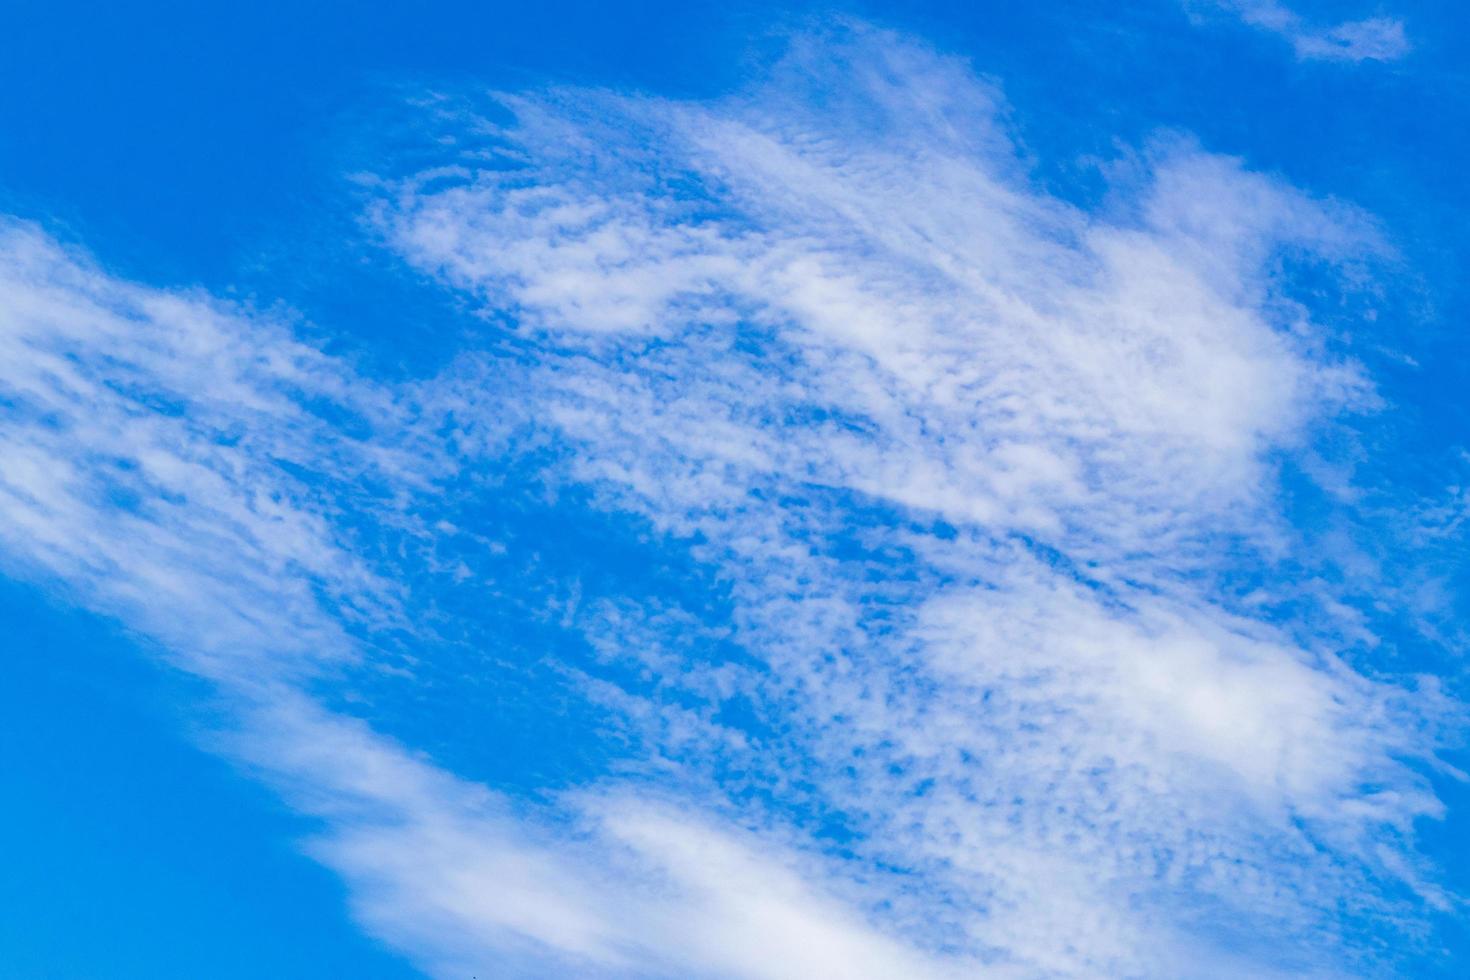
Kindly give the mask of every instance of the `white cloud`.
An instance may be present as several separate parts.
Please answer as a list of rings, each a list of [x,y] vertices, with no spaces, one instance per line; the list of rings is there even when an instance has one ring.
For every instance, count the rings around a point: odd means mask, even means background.
[[[13,223],[0,228],[0,381],[9,409],[0,433],[0,491],[6,516],[0,529],[10,559],[72,590],[80,600],[156,635],[201,670],[224,675],[264,654],[304,663],[347,653],[342,624],[322,614],[310,588],[312,581],[369,604],[358,612],[369,619],[390,615],[391,590],[334,541],[334,528],[308,480],[291,476],[292,467],[340,476],[369,469],[393,451],[345,439],[329,419],[304,409],[305,397],[319,398],[327,411],[365,413],[388,427],[402,426],[383,396],[267,321],[251,320],[205,299],[123,284],[65,251],[33,227]]]
[[[359,920],[407,951],[435,975],[593,976],[884,977],[952,977],[953,967],[877,933],[851,910],[813,886],[795,854],[776,844],[702,819],[687,810],[618,792],[590,792],[567,799],[558,811],[519,805],[433,768],[355,723],[278,692],[234,750],[257,763],[303,811],[323,817],[330,831],[310,845],[313,853],[348,879]]]
[[[1402,21],[1386,17],[1373,17],[1322,27],[1313,25],[1296,12],[1275,0],[1208,0],[1211,4],[1235,14],[1246,24],[1277,35],[1289,42],[1300,59],[1360,62],[1366,60],[1391,61],[1406,56],[1412,50]]]
[[[670,760],[710,759],[790,805],[839,812],[864,859],[913,870],[927,895],[890,913],[910,934],[1032,971],[1174,974],[1250,937],[1295,936],[1304,957],[1347,938],[1354,914],[1396,915],[1367,882],[1389,872],[1437,902],[1412,865],[1376,856],[1439,806],[1404,760],[1425,750],[1414,717],[1432,702],[1354,673],[1324,639],[1270,625],[1220,585],[1242,563],[1264,574],[1295,544],[1276,512],[1272,457],[1305,447],[1320,424],[1375,403],[1370,385],[1288,293],[1290,262],[1347,265],[1381,248],[1365,218],[1186,146],[1156,150],[1106,218],[1080,212],[1030,186],[994,117],[994,94],[958,66],[883,35],[861,33],[835,52],[801,44],[770,86],[717,105],[692,105],[567,90],[501,99],[514,124],[463,118],[451,138],[475,137],[473,149],[432,171],[385,183],[376,216],[389,242],[416,265],[514,315],[548,350],[509,408],[493,395],[495,366],[465,369],[456,403],[496,416],[517,410],[573,447],[564,477],[597,487],[606,506],[640,513],[719,566],[736,605],[736,640],[763,664],[740,681],[775,727],[742,750],[715,717],[732,669],[652,609],[644,622],[589,611],[585,628],[658,678],[654,691],[598,692]],[[673,692],[707,700],[706,739],[628,702],[683,703]],[[960,530],[949,543],[914,529],[940,517]],[[1252,924],[1223,937],[1220,919]]]
[[[215,744],[275,786],[323,828],[311,851],[347,878],[358,918],[438,976],[513,971],[516,975],[783,976],[792,963],[807,963],[811,976],[940,976],[937,960],[873,929],[862,914],[829,894],[800,850],[741,829],[686,802],[659,803],[596,787],[535,813],[482,786],[459,780],[352,719],[324,709],[307,690],[332,690],[337,664],[366,656],[355,632],[411,628],[398,607],[404,585],[388,567],[350,549],[354,526],[424,533],[404,503],[446,470],[443,453],[423,442],[404,395],[375,386],[292,337],[271,320],[211,300],[124,283],[27,225],[11,223],[0,234],[0,387],[7,411],[0,429],[0,540],[7,569],[59,591],[69,602],[115,617],[186,669],[214,683],[236,720]],[[363,492],[373,482],[387,485],[382,498]]]
[[[1284,622],[1273,611],[1304,596],[1271,576],[1298,542],[1276,508],[1273,458],[1308,446],[1319,427],[1374,403],[1371,385],[1288,293],[1290,262],[1337,268],[1379,248],[1364,218],[1184,145],[1148,152],[1104,216],[1081,212],[1029,184],[997,119],[997,95],[954,63],[887,34],[801,40],[767,87],[701,106],[570,90],[508,98],[513,126],[459,117],[450,136],[487,141],[431,172],[383,180],[376,216],[388,242],[414,263],[519,320],[526,344],[517,360],[468,351],[446,375],[390,389],[293,339],[285,325],[212,300],[122,283],[25,225],[0,234],[0,539],[8,566],[124,623],[221,688],[239,716],[226,748],[322,824],[311,851],[345,877],[362,923],[436,975],[822,976],[1285,975],[1353,966],[1358,920],[1413,924],[1439,896],[1413,852],[1413,821],[1439,809],[1410,762],[1433,753],[1441,708],[1427,693],[1353,670],[1315,614]],[[454,469],[520,451],[520,433],[557,448],[548,478],[591,488],[600,507],[643,518],[728,587],[729,624],[638,595],[596,595],[565,612],[604,661],[632,668],[604,677],[568,664],[638,752],[600,780],[526,799],[461,778],[306,693],[331,692],[337,663],[375,656],[357,637],[401,629],[431,659],[436,639],[402,611],[411,588],[436,588],[404,547],[445,532]],[[1267,583],[1244,599],[1222,583],[1244,570]]]

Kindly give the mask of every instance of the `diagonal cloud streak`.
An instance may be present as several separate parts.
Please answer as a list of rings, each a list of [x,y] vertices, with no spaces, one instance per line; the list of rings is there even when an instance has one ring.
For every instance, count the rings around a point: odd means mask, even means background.
[[[522,975],[727,973],[732,959],[747,976],[781,976],[790,964],[750,952],[775,945],[814,959],[810,975],[938,974],[922,955],[870,932],[862,920],[811,888],[768,847],[761,855],[736,832],[649,802],[597,793],[549,818],[442,771],[354,719],[327,709],[310,691],[341,682],[340,668],[375,652],[363,637],[405,626],[401,582],[349,547],[352,531],[366,523],[418,533],[420,520],[401,498],[432,490],[446,471],[444,455],[419,445],[409,404],[295,340],[271,321],[208,300],[123,284],[26,225],[10,225],[0,237],[5,423],[0,429],[8,570],[59,590],[66,599],[115,618],[159,647],[178,666],[213,682],[234,706],[235,724],[216,744],[272,784],[327,828],[311,849],[355,884],[358,915],[440,975],[489,967]],[[677,859],[692,848],[726,856],[724,869],[747,876],[727,881]]]
[[[1324,27],[1314,25],[1294,10],[1276,0],[1208,0],[1209,5],[1232,13],[1247,25],[1276,35],[1290,43],[1298,59],[1357,63],[1370,60],[1384,62],[1397,60],[1409,54],[1412,48],[1402,21],[1388,17],[1372,17],[1341,22]]]

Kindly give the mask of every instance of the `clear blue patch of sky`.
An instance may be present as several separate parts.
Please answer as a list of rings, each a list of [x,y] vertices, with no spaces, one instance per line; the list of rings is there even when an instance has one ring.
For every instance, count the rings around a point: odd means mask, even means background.
[[[108,623],[56,604],[38,590],[0,580],[0,621],[6,625],[0,693],[0,837],[5,856],[0,881],[0,977],[71,980],[179,977],[241,978],[404,977],[416,975],[401,959],[361,933],[347,918],[345,888],[333,874],[299,854],[296,843],[311,828],[264,788],[191,743],[184,733],[209,719],[179,706],[208,704],[203,686],[151,663],[147,653]]]

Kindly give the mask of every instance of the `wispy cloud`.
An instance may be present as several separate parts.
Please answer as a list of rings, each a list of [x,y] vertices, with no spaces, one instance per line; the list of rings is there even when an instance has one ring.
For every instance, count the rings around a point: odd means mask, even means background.
[[[254,762],[305,812],[324,818],[327,830],[309,850],[347,878],[357,916],[368,928],[407,951],[434,975],[457,976],[476,970],[516,976],[653,976],[726,975],[776,980],[794,973],[816,977],[952,976],[953,965],[877,932],[858,913],[811,881],[823,874],[797,851],[670,803],[624,789],[576,793],[554,808],[535,807],[455,778],[376,736],[361,723],[329,714],[286,693],[250,719],[249,733],[232,745],[237,755]]]
[[[360,918],[440,974],[521,958],[520,975],[735,973],[755,977],[785,975],[786,965],[808,956],[812,975],[939,975],[931,959],[871,930],[859,915],[802,879],[798,853],[698,813],[597,789],[539,811],[445,773],[357,720],[328,710],[310,691],[331,691],[343,665],[372,654],[359,636],[408,628],[398,606],[405,571],[353,552],[347,543],[362,527],[423,531],[405,502],[444,472],[445,455],[421,444],[407,393],[384,390],[296,340],[271,319],[210,300],[122,283],[28,225],[10,224],[0,236],[0,337],[6,418],[1,430],[4,558],[10,571],[59,589],[68,600],[116,618],[163,650],[177,665],[213,682],[232,708],[233,728],[216,743],[324,824],[312,851],[352,882]],[[778,961],[758,951],[789,949]]]
[[[393,451],[343,437],[340,422],[356,414],[393,429],[401,426],[386,398],[265,318],[246,318],[206,298],[152,290],[119,282],[25,224],[0,227],[3,367],[0,373],[8,408],[0,437],[5,466],[0,482],[6,518],[1,527],[10,561],[83,593],[85,601],[157,636],[198,669],[223,677],[256,670],[259,655],[307,664],[347,654],[343,623],[322,614],[312,583],[369,603],[356,613],[370,620],[385,614],[392,587],[374,580],[361,561],[333,542],[336,529],[304,472],[324,471],[337,478],[370,469]],[[302,404],[317,398],[319,413]]]
[[[802,41],[768,86],[718,105],[689,105],[571,90],[499,99],[514,124],[464,117],[450,135],[474,144],[442,167],[388,184],[377,216],[391,243],[413,262],[513,316],[556,348],[532,371],[526,413],[575,447],[565,475],[682,536],[732,584],[739,640],[762,664],[742,682],[768,724],[741,755],[710,718],[704,740],[629,702],[711,698],[732,669],[665,631],[662,610],[610,632],[608,610],[589,613],[587,627],[608,649],[655,672],[653,690],[595,690],[629,711],[665,759],[715,759],[794,811],[835,813],[862,859],[912,871],[927,897],[891,915],[922,941],[1033,969],[1085,974],[1177,971],[1204,946],[1239,947],[1250,931],[1306,936],[1350,930],[1333,912],[1343,900],[1388,913],[1368,882],[1386,873],[1436,901],[1405,856],[1382,863],[1384,841],[1408,841],[1414,820],[1439,808],[1401,758],[1418,754],[1414,697],[1349,670],[1326,639],[1289,630],[1218,584],[1241,558],[1264,570],[1292,536],[1274,515],[1272,456],[1306,444],[1318,423],[1374,402],[1369,384],[1288,296],[1282,256],[1334,267],[1378,248],[1364,218],[1182,145],[1152,152],[1108,218],[1079,212],[1029,186],[995,116],[995,95],[956,64],[884,35],[864,34],[834,48]],[[1220,916],[1253,925],[1225,937]]]
[[[1212,5],[1229,11],[1251,26],[1278,35],[1290,43],[1300,59],[1308,59],[1358,62],[1366,60],[1391,61],[1407,55],[1411,47],[1402,21],[1388,17],[1373,17],[1325,26],[1315,25],[1290,8],[1273,0],[1208,0]]]
[[[566,89],[497,98],[495,117],[440,103],[442,166],[376,180],[372,216],[389,247],[516,326],[516,355],[468,350],[442,376],[391,386],[371,381],[260,313],[119,281],[25,225],[0,234],[1,539],[8,567],[118,619],[221,688],[238,719],[222,746],[322,824],[311,851],[346,878],[359,920],[431,972],[663,976],[1256,975],[1338,969],[1368,957],[1364,922],[1413,929],[1443,898],[1414,852],[1414,821],[1440,811],[1421,773],[1448,709],[1426,684],[1366,673],[1368,637],[1331,602],[1272,573],[1302,546],[1278,506],[1276,463],[1376,402],[1371,382],[1292,294],[1294,269],[1336,274],[1382,249],[1367,218],[1177,141],[1144,150],[1118,178],[1106,212],[1082,212],[1032,186],[1000,121],[998,95],[957,63],[893,35],[863,30],[798,40],[769,81],[727,101],[693,104]],[[723,614],[668,596],[603,587],[559,612],[592,653],[556,668],[604,712],[617,763],[587,781],[525,793],[475,783],[388,736],[369,703],[346,715],[335,695],[352,663],[417,677],[378,658],[390,633],[428,661],[446,649],[410,608],[477,570],[420,559],[472,495],[510,491],[454,482],[460,469],[518,462],[551,488],[584,488],[598,513],[630,520],[710,573]]]

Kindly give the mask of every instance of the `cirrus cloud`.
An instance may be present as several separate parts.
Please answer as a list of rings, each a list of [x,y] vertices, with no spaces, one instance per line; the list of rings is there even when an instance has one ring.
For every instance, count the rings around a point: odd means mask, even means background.
[[[435,167],[368,179],[374,228],[402,258],[510,327],[507,345],[463,352],[442,375],[388,384],[296,339],[289,323],[205,297],[125,283],[27,225],[0,235],[1,536],[7,567],[119,621],[219,688],[236,721],[218,743],[320,824],[310,852],[344,876],[358,920],[430,972],[613,976],[1292,975],[1374,969],[1368,922],[1409,937],[1447,900],[1414,850],[1415,822],[1442,812],[1424,775],[1452,712],[1428,683],[1380,672],[1348,601],[1282,574],[1304,546],[1280,506],[1278,465],[1378,404],[1371,380],[1294,289],[1298,274],[1359,277],[1385,249],[1367,217],[1174,139],[1120,167],[1108,207],[1087,211],[1034,185],[1003,125],[1000,96],[966,67],[901,37],[861,28],[796,40],[768,82],[723,100],[691,103],[568,88],[498,96],[485,111],[438,101]],[[704,573],[705,602],[605,575],[553,610],[585,656],[545,654],[559,677],[600,719],[610,761],[575,784],[489,785],[394,735],[395,719],[353,685],[359,673],[416,691],[435,664],[478,683],[509,683],[514,664],[463,659],[435,599],[458,588],[482,604],[498,600],[484,540],[450,562],[436,550],[488,495],[541,494],[562,515],[624,523]]]

